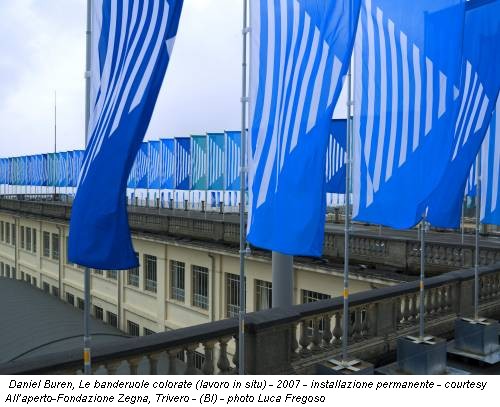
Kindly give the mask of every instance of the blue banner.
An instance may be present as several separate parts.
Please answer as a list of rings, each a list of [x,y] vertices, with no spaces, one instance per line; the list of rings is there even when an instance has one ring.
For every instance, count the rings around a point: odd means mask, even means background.
[[[189,137],[177,137],[174,139],[175,143],[175,189],[182,190],[190,190],[190,171],[191,167],[190,156],[191,146]]]
[[[73,205],[70,226],[69,251],[68,257],[71,262],[85,266],[100,269],[128,269],[138,266],[138,260],[133,248],[128,222],[126,189],[128,177],[148,127],[173,48],[183,2],[179,0],[151,1],[139,2],[128,0],[120,1],[114,0],[101,2],[102,7],[94,7],[92,21],[92,52],[89,134],[90,140],[86,150],[77,192]]]
[[[447,157],[451,148],[453,137],[450,130],[453,126],[456,101],[456,91],[454,85],[459,83],[461,67],[461,50],[459,45],[463,34],[464,0],[425,0],[409,2],[386,0],[363,0],[359,29],[356,41],[354,71],[359,74],[354,82],[355,103],[353,161],[353,219],[400,228],[408,228],[417,224],[425,213],[427,196],[434,190],[445,170]],[[458,45],[450,47],[450,41]]]
[[[161,168],[161,189],[174,189],[175,183],[174,184],[175,174],[175,158],[174,139],[161,139]]]
[[[347,119],[334,119],[331,124],[326,159],[326,192],[345,194],[346,170],[346,150],[347,128]]]
[[[430,198],[429,202],[428,217],[429,222],[435,226],[455,228],[460,226],[461,211],[464,187],[472,164],[476,158],[489,125],[500,87],[500,1],[473,0],[468,2],[465,15],[465,25],[463,41],[462,72],[460,91],[455,115],[453,147],[448,159],[446,171]]]
[[[60,187],[67,187],[68,185],[68,153],[66,152],[59,152],[61,153],[56,153],[57,155],[57,186]]]
[[[208,143],[208,190],[220,190],[224,189],[224,139],[225,137],[223,133],[207,133]]]
[[[226,159],[225,172],[226,184],[225,189],[229,191],[240,191],[240,173],[241,151],[241,131],[226,131],[226,140],[225,155]]]
[[[137,153],[136,158],[136,188],[148,188],[148,161],[149,147],[147,142],[143,142],[140,147]]]
[[[326,204],[326,188],[325,175],[327,143],[331,118],[341,90],[342,82],[349,65],[361,0],[316,1],[307,0],[272,2],[265,0],[257,0],[250,3],[252,29],[250,83],[249,187],[250,201],[248,228],[248,240],[255,246],[278,251],[286,254],[318,256],[322,255]]]
[[[149,141],[148,144],[149,148],[148,155],[148,188],[155,189],[160,189],[160,141]]]
[[[493,116],[491,121],[490,128],[484,140],[481,151],[481,222],[487,224],[500,225],[500,96],[496,104],[496,112]]]
[[[194,135],[191,138],[191,160],[192,164],[191,166],[192,182],[191,182],[193,190],[203,190],[207,189],[207,135],[200,136]]]

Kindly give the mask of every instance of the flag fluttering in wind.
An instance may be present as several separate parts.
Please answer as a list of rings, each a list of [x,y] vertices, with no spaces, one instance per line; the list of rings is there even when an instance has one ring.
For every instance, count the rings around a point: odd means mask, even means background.
[[[132,245],[126,207],[126,189],[128,176],[147,129],[172,51],[183,4],[182,0],[133,1],[129,0],[94,0],[92,21],[92,48],[91,87],[89,132],[90,140],[86,150],[77,192],[72,210],[69,245],[69,260],[80,265],[101,269],[127,269],[139,265]]]
[[[400,228],[412,227],[421,220],[426,208],[425,200],[438,183],[446,167],[446,161],[453,139],[449,131],[453,123],[461,66],[461,41],[463,33],[464,0],[423,0],[417,1],[363,0],[354,54],[356,78],[354,86],[355,101],[353,163],[353,211],[354,219]]]
[[[496,111],[491,120],[489,130],[483,142],[482,148],[481,161],[481,223],[488,224],[500,225],[500,97],[498,97],[496,105]]]
[[[479,151],[490,122],[500,88],[500,0],[484,2],[475,0],[467,2],[463,43],[462,75],[461,80],[459,102],[455,112],[453,148],[449,157],[444,175],[429,199],[428,221],[435,226],[455,228],[459,226],[460,222],[464,187],[467,181],[467,177]]]
[[[250,3],[251,28],[250,77],[249,198],[248,239],[253,245],[287,254],[321,256],[323,246],[326,199],[326,155],[331,119],[342,85],[342,80],[348,69],[359,11],[360,0],[341,0],[335,1],[313,0],[255,0]]]

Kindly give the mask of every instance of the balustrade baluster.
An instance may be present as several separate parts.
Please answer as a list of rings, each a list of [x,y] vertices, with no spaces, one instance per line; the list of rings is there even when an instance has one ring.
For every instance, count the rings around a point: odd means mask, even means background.
[[[292,324],[291,337],[291,351],[292,359],[297,359],[299,356],[298,352],[299,344],[297,338],[297,332],[298,326],[297,322]]]
[[[328,348],[332,346],[331,341],[333,336],[332,333],[331,328],[331,324],[332,314],[327,314],[323,319],[323,336],[322,334],[323,346],[324,346]]]
[[[312,342],[311,351],[316,353],[322,350],[320,345],[321,343],[321,339],[320,328],[321,318],[317,317],[313,319],[313,329]]]
[[[178,349],[168,349],[167,352],[169,364],[168,374],[171,375],[176,375],[177,373],[177,367],[178,361],[177,357],[178,353],[182,350]]]
[[[311,341],[311,339],[308,333],[309,329],[308,323],[309,321],[307,320],[303,320],[305,321],[301,321],[301,335],[299,341],[300,347],[301,345],[300,353],[302,356],[306,356],[310,354],[310,349],[309,351],[308,347]]]
[[[161,353],[152,353],[147,355],[148,360],[149,364],[149,374],[151,375],[155,375],[159,374],[158,371],[158,362],[161,356]]]
[[[208,341],[203,343],[205,359],[203,364],[202,369],[203,374],[208,375],[213,375],[215,370],[214,361],[214,351],[215,341]],[[238,347],[237,344],[235,350],[236,365],[237,367],[237,358],[238,353],[237,351]]]
[[[142,356],[138,356],[140,357],[133,357],[127,358],[127,361],[129,365],[130,375],[137,375],[138,367],[142,359]]]
[[[219,367],[219,374],[228,374],[230,370],[230,364],[227,353],[227,346],[229,339],[231,338],[228,337],[224,338],[220,338],[219,341],[220,352],[219,353],[219,358],[217,364],[218,369]]]
[[[361,309],[358,307],[356,307],[353,312],[354,314],[354,318],[352,332],[352,337],[353,341],[357,341],[361,339]]]
[[[186,347],[186,368],[184,374],[189,375],[197,374],[198,372],[195,365],[194,354],[194,353],[198,346],[198,344],[191,344]]]
[[[334,346],[338,346],[341,344],[342,330],[342,320],[340,312],[336,312],[335,315],[335,319],[334,323],[335,325],[332,332],[334,338],[333,341]]]

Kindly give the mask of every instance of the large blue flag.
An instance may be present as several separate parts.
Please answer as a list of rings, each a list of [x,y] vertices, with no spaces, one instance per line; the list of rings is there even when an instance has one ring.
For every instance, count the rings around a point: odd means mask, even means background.
[[[188,137],[177,137],[174,139],[175,153],[175,189],[182,190],[190,190],[190,181],[191,159],[191,139]]]
[[[226,182],[225,189],[229,191],[240,191],[240,173],[241,151],[241,131],[226,131],[225,162],[225,184]]]
[[[192,190],[203,190],[207,189],[207,135],[191,135],[191,158]]]
[[[172,51],[182,7],[183,0],[132,1],[128,0],[97,1],[93,13],[92,29],[93,37],[91,79],[91,115],[89,123],[90,141],[86,151],[70,223],[69,260],[80,265],[101,269],[126,269],[138,266],[138,260],[133,248],[128,224],[126,188],[128,177],[148,126]]]
[[[463,33],[464,0],[423,0],[417,1],[363,0],[355,48],[355,100],[353,165],[353,219],[402,228],[412,227],[420,221],[425,213],[426,200],[441,178],[446,166],[446,158],[451,148],[452,140],[451,128],[454,122],[454,113],[461,66],[461,41]]]
[[[148,188],[153,189],[160,189],[160,141],[149,141],[148,144],[149,148],[148,155]]]
[[[443,227],[456,227],[460,226],[461,209],[464,189],[471,166],[477,155],[487,131],[500,87],[500,0],[491,1],[473,0],[467,3],[463,44],[463,62],[459,101],[455,115],[453,147],[448,159],[446,171],[429,199],[428,219],[432,225]]]
[[[341,194],[345,193],[346,175],[346,151],[347,129],[347,119],[334,119],[331,124],[326,160],[326,191],[330,193],[337,193]]]
[[[489,131],[484,140],[481,151],[481,222],[487,224],[500,225],[500,96],[496,104],[496,112],[492,118]]]
[[[251,2],[251,51],[249,171],[249,194],[250,202],[248,228],[248,239],[253,245],[287,254],[320,256],[323,248],[324,224],[326,205],[326,184],[325,180],[326,152],[331,118],[349,65],[355,29],[357,24],[360,0],[340,0],[336,1],[316,0],[278,1],[257,0]]]
[[[175,156],[174,139],[161,139],[161,177],[161,189],[174,189],[175,169]]]
[[[208,190],[224,190],[224,156],[225,150],[224,141],[225,135],[222,133],[207,133],[208,143]]]

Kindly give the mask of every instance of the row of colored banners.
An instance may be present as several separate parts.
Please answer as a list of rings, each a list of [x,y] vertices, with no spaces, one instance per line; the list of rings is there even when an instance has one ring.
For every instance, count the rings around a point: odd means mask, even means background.
[[[128,188],[192,190],[217,190],[240,191],[240,183],[241,131],[227,131],[223,133],[212,133],[143,142],[137,155],[127,183]],[[40,186],[76,187],[84,155],[84,150],[73,151],[8,158],[0,158],[0,184]],[[327,192],[345,193],[345,142],[346,120],[333,120],[327,157]]]

